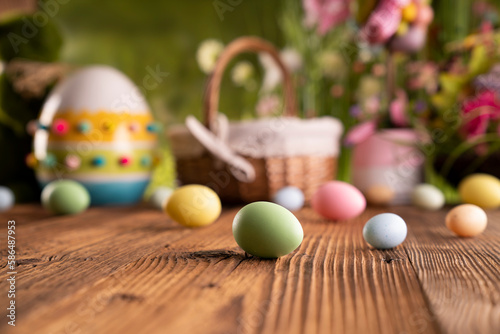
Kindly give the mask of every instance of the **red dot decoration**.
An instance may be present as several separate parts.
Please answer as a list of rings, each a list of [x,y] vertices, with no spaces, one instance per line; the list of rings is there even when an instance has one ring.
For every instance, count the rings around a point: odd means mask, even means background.
[[[131,163],[132,159],[130,157],[126,156],[123,156],[119,158],[119,164],[122,166],[129,166]]]
[[[140,124],[137,122],[133,122],[129,124],[129,128],[130,132],[134,132],[132,133],[138,132],[140,128]]]
[[[52,132],[57,135],[60,136],[65,135],[69,130],[69,125],[67,121],[63,119],[57,119],[53,121],[52,126]]]

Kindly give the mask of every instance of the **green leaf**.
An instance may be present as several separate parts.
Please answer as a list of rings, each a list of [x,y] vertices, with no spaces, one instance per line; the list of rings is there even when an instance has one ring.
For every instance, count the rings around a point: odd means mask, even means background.
[[[456,96],[468,82],[469,78],[467,75],[459,75],[446,73],[442,73],[439,77],[440,83],[444,93]]]
[[[469,74],[472,78],[480,74],[488,71],[491,65],[486,48],[482,44],[474,48],[471,53],[471,57],[468,66]]]

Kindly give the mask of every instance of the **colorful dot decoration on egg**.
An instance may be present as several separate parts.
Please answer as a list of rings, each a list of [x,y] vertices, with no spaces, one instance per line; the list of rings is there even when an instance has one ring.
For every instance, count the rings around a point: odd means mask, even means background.
[[[53,121],[52,126],[52,132],[57,135],[60,136],[62,136],[69,132],[69,125],[67,121],[63,119],[57,119]]]
[[[97,156],[92,159],[92,165],[93,165],[97,167],[101,167],[105,165],[106,163],[106,159],[102,156]]]
[[[92,124],[88,121],[82,121],[78,123],[77,128],[79,132],[85,134],[90,132],[92,128]]]
[[[38,160],[33,153],[28,154],[25,159],[26,165],[32,168],[48,171],[57,166],[64,169],[67,178],[72,172],[83,173],[101,172],[112,173],[119,173],[127,171],[129,173],[143,173],[151,170],[154,161],[154,157],[153,153],[146,150],[121,152],[110,152],[102,151],[91,154],[79,154],[75,151],[66,152],[66,151],[53,150],[48,152],[44,159]]]
[[[146,156],[141,157],[141,158],[140,162],[142,166],[147,167],[151,166],[152,162],[152,161],[151,157],[146,155]]]
[[[55,156],[52,154],[47,154],[45,158],[44,158],[42,162],[44,166],[50,168],[55,167],[56,163],[57,165],[57,160]]]
[[[27,166],[31,168],[34,168],[38,166],[38,161],[33,153],[30,153],[26,156],[25,161]]]
[[[110,121],[106,120],[102,122],[101,125],[102,130],[107,131],[109,132],[114,130],[116,126],[116,124]]]
[[[146,127],[147,132],[156,133],[160,132],[161,128],[160,124],[156,122],[150,122]]]
[[[65,159],[65,166],[70,170],[74,170],[78,169],[81,165],[81,158],[76,155],[72,154],[68,154]]]
[[[128,127],[130,132],[134,132],[132,133],[138,132],[140,128],[140,124],[137,122],[134,122],[130,123]]]
[[[28,122],[26,126],[26,132],[30,135],[34,135],[34,134],[39,128],[39,122],[36,120],[32,120]]]
[[[119,131],[123,137],[125,129],[128,134],[127,140],[137,141],[154,141],[162,128],[161,123],[154,121],[150,115],[118,114],[111,114],[103,111],[95,112],[82,112],[78,113],[68,110],[58,115],[48,128],[51,132],[50,140],[59,142],[68,141],[76,142],[79,141],[89,141],[98,140],[104,142],[114,141],[116,137],[115,133]],[[54,121],[61,126],[61,131],[54,129]],[[30,131],[34,131],[35,125],[38,121],[34,121],[30,126]],[[39,129],[44,127],[38,124]],[[59,123],[65,124],[62,127]]]
[[[132,161],[131,157],[127,156],[121,156],[119,159],[119,163],[120,165],[126,167],[124,166],[129,166],[132,162]]]

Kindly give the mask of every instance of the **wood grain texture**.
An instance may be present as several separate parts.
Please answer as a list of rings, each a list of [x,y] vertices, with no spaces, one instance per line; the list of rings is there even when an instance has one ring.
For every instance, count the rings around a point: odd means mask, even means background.
[[[476,238],[462,239],[454,237],[444,226],[445,211],[426,213],[404,207],[389,209],[405,218],[409,227],[409,234],[403,245],[388,251],[375,250],[365,243],[361,233],[364,222],[381,209],[369,209],[360,217],[349,222],[333,223],[321,219],[308,208],[296,213],[306,232],[304,242],[294,253],[276,260],[267,260],[246,256],[232,238],[231,224],[237,208],[227,209],[216,223],[205,228],[189,229],[181,227],[161,213],[145,207],[127,208],[93,208],[78,216],[52,217],[37,206],[19,206],[1,215],[0,254],[6,259],[6,220],[16,219],[18,272],[16,284],[17,327],[8,326],[3,310],[0,333],[320,333],[499,333],[500,327],[500,212],[488,212],[490,222],[486,231]],[[6,267],[2,260],[0,307],[7,304]]]
[[[427,319],[436,319],[446,333],[483,333],[490,329],[496,333],[500,333],[500,215],[498,211],[488,211],[489,224],[485,232],[474,238],[458,238],[451,234],[443,223],[447,212],[424,213],[414,210],[408,211],[396,210],[409,221],[420,222],[412,225],[411,233],[418,237],[408,238],[404,245],[405,250],[417,274],[429,302],[431,313],[423,310],[414,316],[414,320],[420,329],[425,333]]]

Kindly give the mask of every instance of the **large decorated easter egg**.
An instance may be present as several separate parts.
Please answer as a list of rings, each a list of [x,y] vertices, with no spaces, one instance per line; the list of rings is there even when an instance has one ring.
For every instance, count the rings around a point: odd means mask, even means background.
[[[93,205],[129,204],[140,200],[149,181],[157,135],[158,126],[154,121],[142,93],[125,75],[113,68],[105,66],[90,66],[77,71],[58,84],[49,95],[41,111],[34,137],[34,155],[32,159],[36,164],[36,175],[42,187],[56,179],[69,179],[77,181],[87,188]]]

